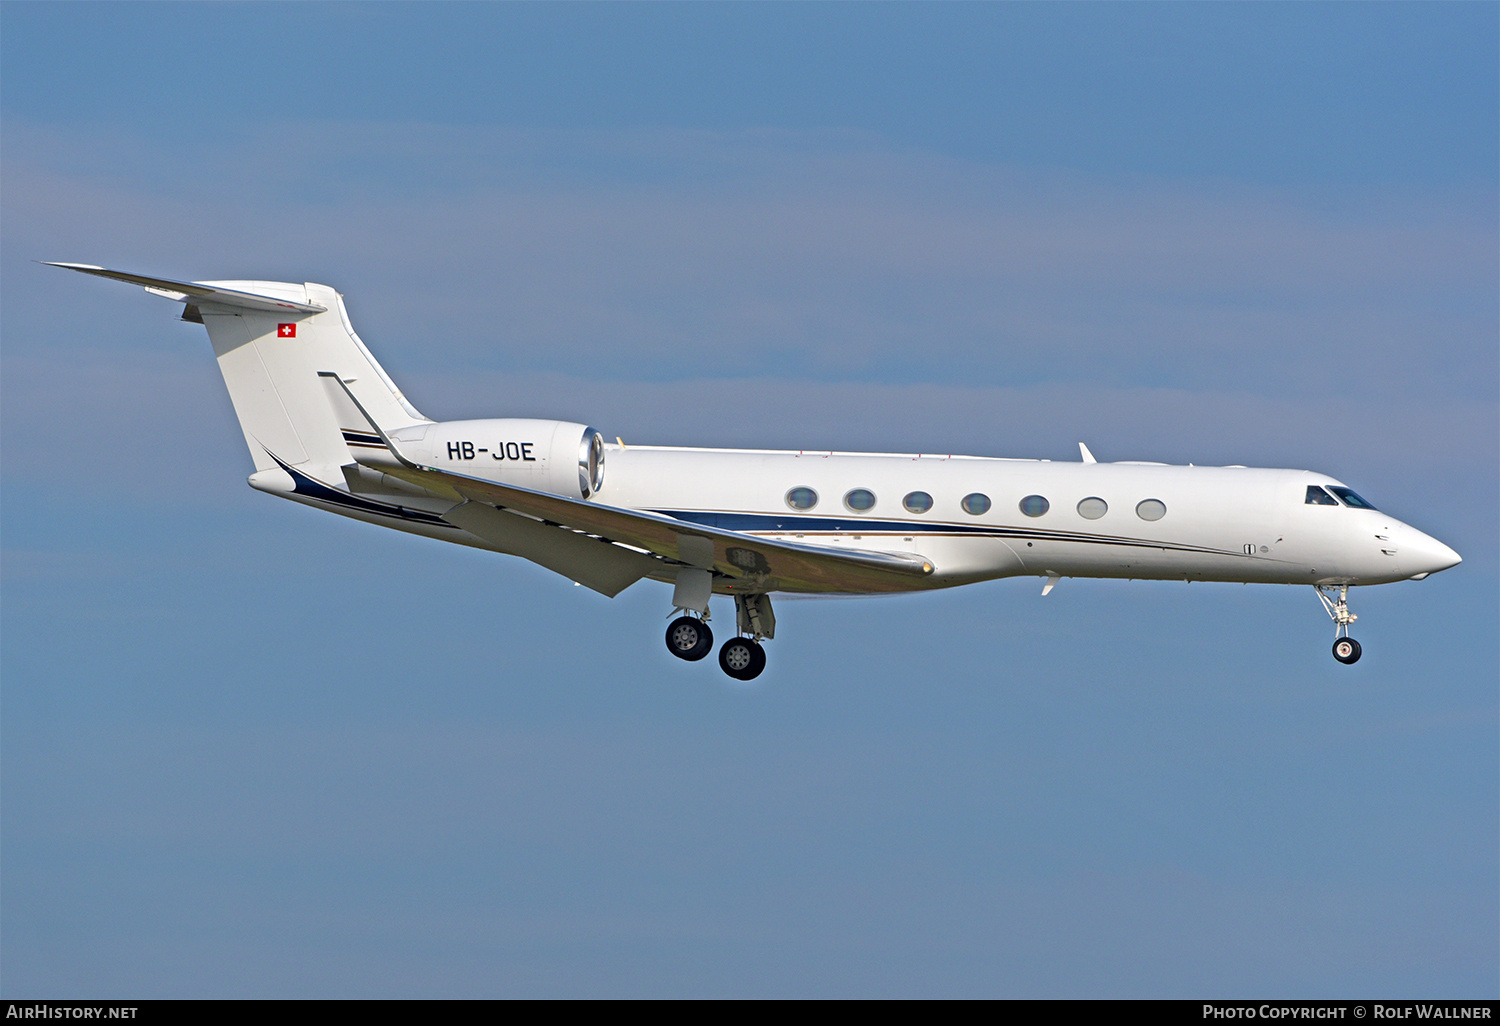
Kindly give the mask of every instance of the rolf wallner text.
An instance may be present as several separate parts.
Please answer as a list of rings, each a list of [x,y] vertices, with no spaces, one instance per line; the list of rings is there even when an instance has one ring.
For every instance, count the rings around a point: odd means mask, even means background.
[[[1423,1019],[1492,1019],[1492,1006],[1478,1005],[1417,1003],[1396,1005],[1360,1004],[1345,1006],[1313,1005],[1282,1005],[1264,1004],[1257,1006],[1203,1004],[1203,1019],[1363,1019],[1367,1017],[1380,1020]]]

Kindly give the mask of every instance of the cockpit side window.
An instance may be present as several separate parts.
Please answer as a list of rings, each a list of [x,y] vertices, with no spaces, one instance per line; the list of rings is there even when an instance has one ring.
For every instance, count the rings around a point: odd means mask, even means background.
[[[1305,504],[1328,505],[1337,506],[1338,502],[1321,487],[1316,485],[1307,486]]]
[[[1329,486],[1328,489],[1348,506],[1355,508],[1375,510],[1374,506],[1351,489],[1341,486]]]

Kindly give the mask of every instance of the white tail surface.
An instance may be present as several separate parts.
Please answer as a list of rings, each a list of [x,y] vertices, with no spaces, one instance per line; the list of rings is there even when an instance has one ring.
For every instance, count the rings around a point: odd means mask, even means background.
[[[368,424],[342,390],[330,390],[318,372],[335,372],[376,422],[391,430],[430,422],[410,405],[365,347],[350,324],[341,296],[327,285],[261,281],[183,282],[75,263],[53,263],[61,267],[142,286],[152,294],[187,304],[182,318],[205,324],[257,471],[271,471],[279,465],[300,466],[322,480],[339,480],[342,467],[355,462],[348,446],[373,443]]]
[[[257,471],[273,469],[279,462],[292,466],[304,464],[319,477],[336,479],[341,466],[354,462],[348,444],[361,440],[370,430],[343,395],[332,394],[319,377],[319,371],[334,371],[378,422],[394,429],[429,422],[411,406],[362,343],[349,322],[341,296],[328,286],[255,281],[202,283],[264,296],[284,297],[296,303],[325,307],[318,313],[281,313],[221,305],[210,299],[192,304],[188,316],[195,310],[206,327]]]

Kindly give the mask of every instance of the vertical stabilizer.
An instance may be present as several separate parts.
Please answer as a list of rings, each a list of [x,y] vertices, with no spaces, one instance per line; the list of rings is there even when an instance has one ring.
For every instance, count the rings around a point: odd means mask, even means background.
[[[73,270],[137,284],[153,294],[185,303],[184,319],[205,325],[257,471],[271,470],[281,464],[301,467],[323,480],[340,480],[340,467],[354,462],[346,443],[346,432],[369,430],[361,423],[345,423],[343,406],[332,401],[319,371],[335,372],[358,401],[380,423],[394,429],[429,422],[410,405],[354,332],[340,295],[325,284],[260,281],[183,282],[109,270],[91,265],[57,264]]]
[[[427,422],[403,396],[352,330],[341,296],[328,286],[310,283],[300,286],[263,282],[215,283],[251,291],[296,290],[301,301],[326,308],[321,312],[294,316],[201,303],[195,305],[209,335],[258,471],[271,468],[279,461],[291,465],[308,462],[323,476],[336,476],[336,468],[353,461],[345,442],[346,433],[363,429],[362,423],[343,423],[318,372],[331,370],[340,377],[359,400],[381,423],[401,427]]]

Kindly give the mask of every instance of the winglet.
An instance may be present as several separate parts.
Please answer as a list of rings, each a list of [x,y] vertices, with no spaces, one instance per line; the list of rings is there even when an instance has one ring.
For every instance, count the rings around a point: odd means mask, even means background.
[[[1082,462],[1086,464],[1093,464],[1098,462],[1086,445],[1081,441],[1078,443],[1080,450]]]

